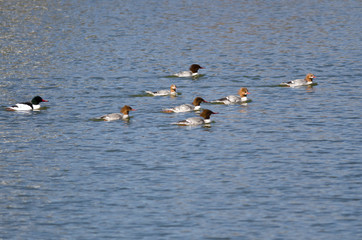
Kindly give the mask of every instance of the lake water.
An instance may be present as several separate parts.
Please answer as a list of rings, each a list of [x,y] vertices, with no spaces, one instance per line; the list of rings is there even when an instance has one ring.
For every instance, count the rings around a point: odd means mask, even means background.
[[[361,58],[361,43],[362,1],[215,1],[95,1],[24,1],[0,1],[0,94],[0,239],[362,239],[362,215]],[[210,126],[181,127],[170,123],[196,115],[192,113],[165,114],[161,109],[191,102],[198,95],[209,101],[235,93],[241,86],[249,89],[251,102],[244,105],[203,104],[202,107],[218,112]],[[6,107],[20,101],[28,101],[37,94],[48,100],[40,111],[22,113],[6,111]],[[125,103],[135,108],[130,121],[101,122],[93,120],[103,114],[117,112]],[[316,86],[291,88],[277,86],[282,82],[303,77],[309,72],[315,73]],[[197,79],[168,77],[173,73],[187,69],[194,62],[206,68],[199,71],[203,75]],[[167,89],[174,82],[181,94],[176,97],[148,97],[143,90]]]

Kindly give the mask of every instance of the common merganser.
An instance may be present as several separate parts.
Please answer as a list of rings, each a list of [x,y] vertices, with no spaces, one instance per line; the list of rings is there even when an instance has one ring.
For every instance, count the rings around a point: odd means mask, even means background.
[[[243,87],[244,88],[240,88],[238,92],[239,96],[231,95],[228,96],[217,100],[211,101],[213,103],[233,104],[234,103],[246,102],[248,100],[247,98],[247,94],[250,94],[247,88]]]
[[[160,90],[155,92],[149,91],[144,91],[147,93],[154,96],[165,96],[170,95],[175,96],[177,94],[176,91],[177,88],[176,85],[172,84],[170,87],[170,90]]]
[[[164,108],[163,112],[170,113],[174,112],[177,113],[183,112],[196,111],[200,109],[201,108],[200,104],[203,102],[208,103],[204,99],[200,97],[196,97],[193,102],[192,104],[185,104],[171,108],[165,109]]]
[[[217,113],[207,109],[204,109],[202,113],[199,115],[202,117],[194,117],[188,118],[184,120],[180,121],[175,124],[185,126],[193,125],[197,125],[206,124],[211,122],[210,117],[211,114],[217,114]]]
[[[172,76],[181,77],[193,77],[199,75],[198,70],[200,69],[204,69],[204,68],[197,64],[192,64],[189,69],[189,71],[184,71],[177,73],[176,73]]]
[[[316,78],[314,74],[310,73],[308,73],[304,79],[298,79],[287,82],[281,83],[281,85],[286,85],[290,87],[295,87],[309,85],[313,84],[313,79]]]
[[[48,101],[43,99],[39,96],[35,96],[31,101],[31,102],[18,103],[12,106],[7,108],[7,110],[14,111],[25,111],[36,110],[40,109],[41,106],[40,105],[41,102],[48,102]]]
[[[122,119],[128,119],[129,117],[129,111],[134,111],[136,110],[127,105],[123,106],[120,111],[122,113],[113,113],[104,115],[99,118],[105,121],[110,121]]]

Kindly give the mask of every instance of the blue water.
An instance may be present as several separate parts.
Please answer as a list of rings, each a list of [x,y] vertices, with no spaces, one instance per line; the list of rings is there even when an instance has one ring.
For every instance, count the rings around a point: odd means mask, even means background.
[[[361,67],[361,1],[118,1],[17,1],[0,1],[0,93],[0,239],[362,239],[362,206]],[[204,104],[203,107],[218,112],[210,126],[182,127],[170,124],[196,114],[192,113],[166,114],[161,112],[162,108],[193,102],[193,97],[200,96],[209,101],[235,93],[241,86],[249,89],[251,102],[245,105]],[[28,101],[37,94],[48,100],[41,111],[25,113],[5,111],[6,107],[20,101]],[[93,120],[103,114],[116,112],[126,103],[136,109],[129,121],[102,122]],[[278,86],[281,82],[303,77],[309,72],[315,73],[317,85],[310,87],[290,88]],[[171,78],[171,74],[188,68],[193,62],[205,67],[200,78]],[[168,89],[173,82],[181,94],[176,97],[148,97],[143,90]]]

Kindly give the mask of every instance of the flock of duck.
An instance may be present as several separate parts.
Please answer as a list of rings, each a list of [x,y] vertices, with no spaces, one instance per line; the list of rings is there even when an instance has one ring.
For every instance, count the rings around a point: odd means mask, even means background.
[[[238,95],[230,95],[216,100],[210,101],[210,103],[229,104],[244,103],[248,101],[247,96],[249,93],[247,88],[243,87],[238,90]],[[200,103],[209,103],[201,97],[196,97],[192,103],[193,104],[185,104],[170,108],[163,109],[162,111],[166,113],[176,113],[196,111],[201,109]],[[29,102],[18,103],[5,109],[12,111],[25,111],[40,110],[40,102],[49,102],[43,99],[39,96],[36,96]],[[213,114],[218,114],[208,109],[205,109],[201,112],[200,117],[193,117],[174,123],[178,125],[199,125],[206,124],[211,122],[210,117]],[[121,108],[120,113],[113,113],[104,115],[98,118],[99,120],[110,121],[125,119],[129,119],[129,112],[136,110],[126,104],[125,106]],[[287,82],[280,83],[281,86],[294,87],[309,85],[313,84],[314,74],[308,73],[304,79],[298,79]],[[199,75],[198,70],[204,68],[197,64],[192,64],[188,71],[184,71],[174,74],[175,77],[195,77]],[[144,91],[148,94],[154,96],[177,96],[177,88],[175,84],[172,84],[169,90],[149,91]]]

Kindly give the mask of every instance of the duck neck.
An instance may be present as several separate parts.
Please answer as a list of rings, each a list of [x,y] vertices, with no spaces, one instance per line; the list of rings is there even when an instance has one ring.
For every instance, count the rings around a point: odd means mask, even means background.
[[[204,119],[204,123],[210,123],[211,121],[209,118],[208,119]]]

